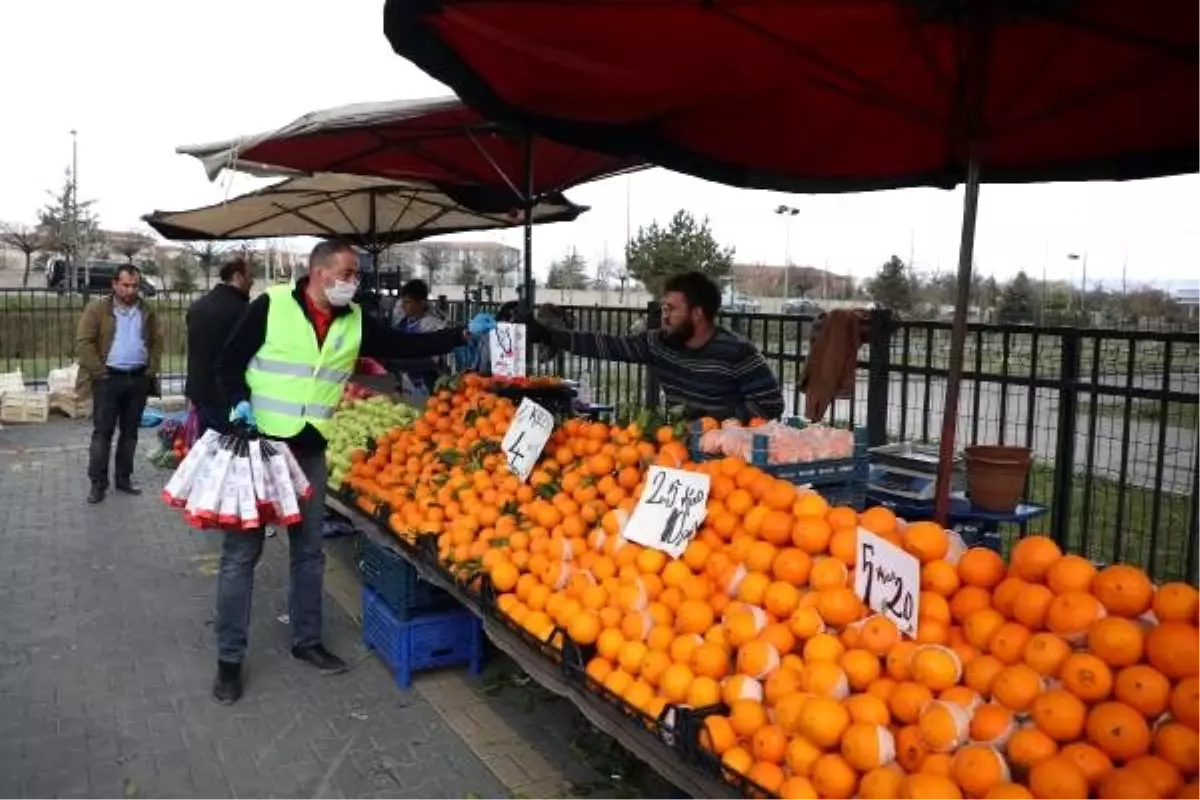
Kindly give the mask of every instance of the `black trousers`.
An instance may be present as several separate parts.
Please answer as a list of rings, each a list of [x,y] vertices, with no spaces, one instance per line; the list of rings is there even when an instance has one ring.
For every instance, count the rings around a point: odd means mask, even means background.
[[[128,482],[132,475],[139,430],[150,387],[150,378],[143,372],[110,372],[107,377],[93,382],[93,430],[89,453],[88,475],[93,486],[107,488],[109,484],[109,462],[114,434],[119,431],[115,460],[115,477],[117,483]]]

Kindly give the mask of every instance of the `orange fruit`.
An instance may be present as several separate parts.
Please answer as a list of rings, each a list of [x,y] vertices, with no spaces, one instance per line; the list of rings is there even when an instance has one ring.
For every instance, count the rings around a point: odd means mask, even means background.
[[[895,763],[871,770],[863,775],[859,783],[857,797],[863,800],[882,800],[899,797],[899,790],[905,774]]]
[[[882,766],[892,760],[895,748],[892,734],[885,726],[867,723],[852,723],[845,729],[840,741],[840,751],[847,763],[859,772],[866,772]]]
[[[992,600],[992,605],[1007,618],[1013,618],[1013,608],[1017,598],[1027,585],[1025,581],[1013,576],[1009,576],[1002,581],[993,589]]]
[[[948,775],[929,772],[918,772],[907,776],[902,780],[899,795],[900,797],[912,800],[922,800],[936,798],[949,798],[953,800],[962,797],[962,793],[954,782]]]
[[[1150,729],[1144,717],[1137,710],[1123,703],[1108,701],[1093,706],[1088,715],[1085,727],[1087,739],[1115,761],[1124,762],[1148,752],[1151,744]]]
[[[1166,711],[1170,702],[1171,685],[1167,677],[1149,665],[1139,664],[1120,669],[1113,683],[1113,692],[1115,699],[1139,711],[1147,717],[1154,718]]]
[[[1175,720],[1195,730],[1200,724],[1200,678],[1190,677],[1179,681],[1174,687],[1171,694],[1170,703],[1171,712]]]
[[[1105,662],[1090,653],[1072,653],[1065,659],[1059,672],[1059,676],[1064,687],[1085,702],[1094,703],[1107,699],[1113,689],[1113,674]]]
[[[1174,582],[1161,585],[1155,594],[1152,606],[1155,616],[1159,622],[1175,621],[1195,623],[1200,612],[1200,595],[1195,588],[1185,583]]]
[[[893,718],[899,723],[910,724],[917,722],[922,708],[933,699],[933,694],[928,688],[921,684],[909,681],[904,681],[897,684],[888,700],[888,706]]]
[[[1045,692],[1036,697],[1030,707],[1030,715],[1039,729],[1058,742],[1068,742],[1076,740],[1083,732],[1088,708],[1077,696],[1068,691],[1059,689]]]
[[[1114,798],[1149,798],[1154,797],[1156,793],[1153,785],[1138,772],[1127,768],[1122,767],[1111,770],[1103,776],[1099,782],[1097,797],[1105,799]]]
[[[971,744],[963,747],[954,754],[951,767],[951,776],[962,790],[972,797],[982,797],[994,787],[1010,780],[1010,775],[1007,763],[994,747],[984,744]]]
[[[1047,537],[1035,535],[1022,538],[1013,549],[1010,556],[1010,566],[1013,573],[1022,580],[1039,583],[1043,582],[1049,569],[1062,555],[1061,550],[1055,542]]]
[[[1060,752],[1061,756],[1075,763],[1084,774],[1090,788],[1094,789],[1105,774],[1113,768],[1112,761],[1098,748],[1085,742],[1075,742],[1065,746]]]
[[[849,798],[854,794],[858,781],[858,775],[841,755],[827,753],[819,758],[814,764],[809,778],[819,797],[826,798]]]
[[[859,629],[859,645],[875,656],[885,656],[899,639],[899,633],[894,623],[886,617],[881,615],[872,615],[865,620]]]
[[[1048,609],[1055,596],[1049,588],[1039,583],[1026,583],[1022,590],[1013,602],[1012,609],[1012,615],[1015,620],[1036,631],[1043,628]]]
[[[1054,755],[1057,751],[1057,743],[1041,731],[1034,727],[1028,727],[1017,730],[1011,737],[1006,746],[1006,756],[1011,766],[1018,767],[1028,767]]]
[[[1089,795],[1088,782],[1084,773],[1072,760],[1056,755],[1035,763],[1029,771],[1028,784],[1035,797],[1044,798],[1075,798],[1086,800]]]
[[[990,696],[992,686],[997,675],[1007,666],[997,658],[990,655],[984,655],[973,660],[965,666],[964,675],[965,684],[971,689],[982,696]]]
[[[1012,711],[1019,712],[1026,711],[1043,688],[1042,677],[1025,663],[1005,667],[996,676],[991,687],[991,693],[994,700]]]
[[[741,699],[730,704],[729,717],[731,725],[738,736],[744,739],[752,737],[757,730],[768,723],[768,716],[765,708],[759,701],[747,699]]]
[[[978,586],[964,585],[958,590],[950,601],[950,611],[955,622],[962,623],[968,616],[977,611],[991,608],[991,595],[988,590]],[[922,615],[927,612],[922,606]]]
[[[717,714],[705,716],[701,736],[701,744],[719,756],[737,744],[737,735],[734,731],[728,717]]]
[[[783,763],[788,743],[788,736],[778,724],[768,724],[757,729],[751,739],[751,751],[757,760],[777,764]]]
[[[1168,761],[1189,778],[1194,778],[1200,770],[1200,738],[1195,730],[1173,721],[1158,726],[1153,735],[1153,744],[1154,754]]]
[[[988,703],[975,709],[970,722],[969,733],[972,740],[983,743],[990,743],[1002,746],[1007,742],[1015,729],[1014,717],[1011,711],[996,703]]]
[[[928,754],[928,749],[917,725],[908,725],[898,729],[895,734],[896,754],[897,763],[907,772],[912,772],[918,770]]]
[[[945,557],[949,548],[949,538],[945,529],[935,522],[923,521],[908,524],[901,533],[902,548],[916,557],[924,564]],[[864,514],[864,517],[882,507],[874,507]],[[891,531],[885,530],[872,531],[882,535]],[[895,528],[895,518],[892,514],[892,528]],[[871,530],[865,522],[859,523]]]
[[[1047,608],[1045,619],[1046,628],[1070,641],[1082,641],[1094,623],[1104,615],[1104,609],[1097,597],[1087,592],[1068,592],[1054,597]]]
[[[809,777],[816,762],[824,752],[802,736],[796,735],[791,738],[788,744],[785,756],[785,760],[788,767],[794,775]]]
[[[1148,634],[1146,640],[1146,659],[1157,669],[1169,678],[1176,680],[1197,676],[1200,669],[1200,634],[1194,625],[1182,622],[1167,621],[1155,626]]]
[[[839,742],[843,733],[850,724],[850,716],[844,705],[840,700],[828,697],[816,696],[807,699],[800,711],[799,733],[819,747],[830,748]]]
[[[957,565],[958,576],[963,584],[980,587],[991,590],[1004,580],[1007,569],[1000,555],[991,549],[982,547],[968,549],[961,557]]]
[[[1127,617],[1137,617],[1146,611],[1151,607],[1154,597],[1153,585],[1143,570],[1129,565],[1117,564],[1101,570],[1092,581],[1091,591],[1110,614]]]
[[[987,643],[987,651],[1005,664],[1014,664],[1022,661],[1026,645],[1032,637],[1032,632],[1022,624],[1015,622],[1005,622],[995,629]]]
[[[1053,563],[1045,575],[1046,585],[1056,594],[1061,594],[1069,592],[1088,592],[1098,571],[1089,560],[1077,555],[1071,554],[1064,556]]]
[[[1109,665],[1115,667],[1128,666],[1139,662],[1143,654],[1145,637],[1141,627],[1138,623],[1126,618],[1117,616],[1110,616],[1095,622],[1088,633],[1087,642],[1088,652],[1096,656]]]
[[[944,597],[951,597],[960,585],[960,579],[956,567],[945,560],[937,559],[923,565],[920,574],[920,588],[940,595]]]
[[[1060,637],[1052,633],[1044,632],[1035,634],[1028,640],[1023,653],[1023,662],[1045,677],[1056,677],[1062,665],[1071,653],[1070,646]]]
[[[1184,779],[1180,771],[1170,762],[1156,756],[1141,756],[1127,762],[1124,767],[1139,774],[1153,786],[1158,797],[1176,797],[1178,791],[1183,785]]]

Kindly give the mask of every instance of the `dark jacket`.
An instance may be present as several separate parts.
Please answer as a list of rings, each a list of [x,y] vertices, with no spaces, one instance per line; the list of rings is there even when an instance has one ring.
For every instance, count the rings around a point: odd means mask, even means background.
[[[79,365],[76,387],[77,394],[85,397],[90,395],[92,382],[105,378],[108,353],[112,346],[115,333],[115,325],[112,294],[88,302],[77,325],[75,345],[76,359]],[[147,353],[146,372],[155,388],[159,379],[163,346],[163,333],[155,310],[140,298],[137,302],[142,314],[142,330]],[[158,389],[154,388],[151,393],[158,394]]]
[[[187,336],[187,374],[184,395],[197,407],[220,409],[229,407],[218,388],[216,369],[217,358],[227,337],[247,308],[250,299],[247,294],[227,284],[220,284],[191,305],[186,314]]]
[[[250,398],[250,392],[245,380],[245,374],[250,361],[265,342],[270,296],[263,293],[252,301],[226,341],[217,361],[217,375],[220,391],[230,407]],[[446,354],[466,342],[465,328],[454,326],[429,334],[405,334],[392,331],[382,322],[363,313],[362,318],[362,334],[359,355],[381,361]],[[287,442],[295,449],[307,453],[322,452],[327,444],[324,437],[309,424],[299,434]],[[303,298],[308,278],[299,280],[291,295],[292,301],[298,304],[311,323],[311,316]],[[332,309],[335,317],[350,313],[350,307]]]

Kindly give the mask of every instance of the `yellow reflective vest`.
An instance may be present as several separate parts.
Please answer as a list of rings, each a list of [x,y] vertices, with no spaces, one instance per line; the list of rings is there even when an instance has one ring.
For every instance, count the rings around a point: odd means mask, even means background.
[[[298,435],[308,423],[324,436],[328,437],[330,422],[341,397],[344,385],[353,374],[362,339],[362,312],[357,304],[351,304],[349,312],[333,318],[323,344],[318,345],[315,329],[294,297],[290,285],[268,288],[269,302],[265,340],[247,367],[246,381],[251,393],[250,401],[259,431],[268,437],[285,439]]]

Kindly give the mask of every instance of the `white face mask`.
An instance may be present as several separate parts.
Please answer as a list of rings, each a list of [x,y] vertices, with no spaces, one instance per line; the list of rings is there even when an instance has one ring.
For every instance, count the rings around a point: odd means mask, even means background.
[[[359,284],[355,281],[350,281],[336,280],[331,287],[326,287],[325,291],[327,299],[332,306],[337,307],[343,307],[349,304],[357,292]]]

